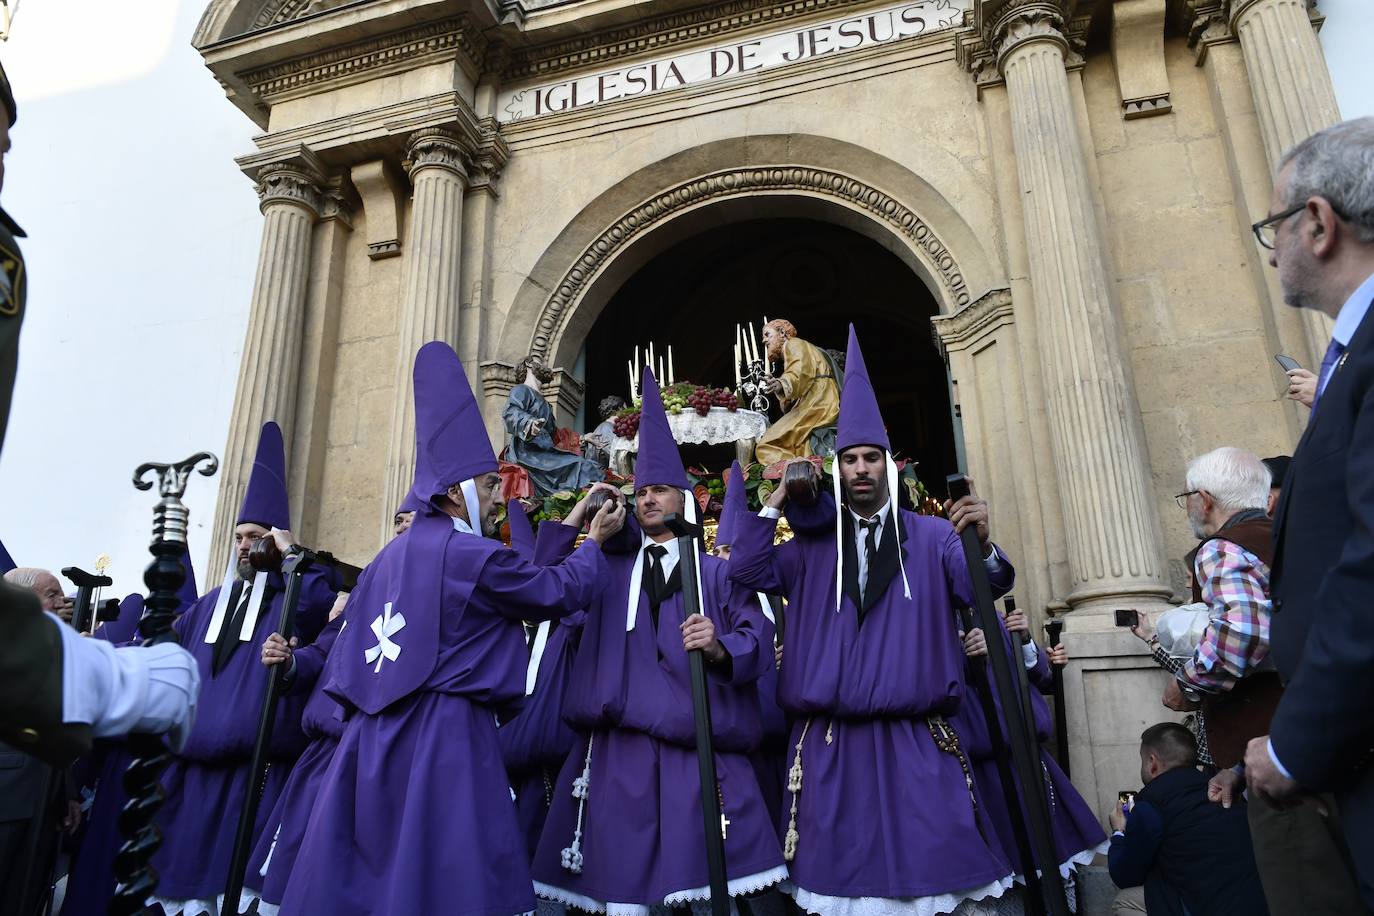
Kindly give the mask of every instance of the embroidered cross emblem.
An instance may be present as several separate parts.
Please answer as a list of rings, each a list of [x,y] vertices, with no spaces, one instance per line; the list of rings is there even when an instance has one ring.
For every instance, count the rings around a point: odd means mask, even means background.
[[[371,623],[371,629],[378,640],[377,645],[364,651],[366,663],[371,664],[375,663],[374,672],[379,674],[384,660],[396,661],[402,648],[390,638],[405,626],[406,622],[402,613],[392,613],[393,603],[387,602],[382,613]]]

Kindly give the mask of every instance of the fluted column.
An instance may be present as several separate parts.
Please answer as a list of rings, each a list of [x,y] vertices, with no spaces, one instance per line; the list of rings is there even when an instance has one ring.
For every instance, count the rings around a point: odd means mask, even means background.
[[[1065,68],[1066,41],[1060,4],[1053,1],[991,4],[991,16],[980,16],[989,46],[994,49],[1007,86],[1015,155],[1023,204],[1029,267],[1042,353],[1042,369],[1068,544],[1072,589],[1066,600],[1075,610],[1152,605],[1171,593],[1162,563],[1163,550],[1152,502],[1143,433],[1113,313],[1104,246],[1096,219]]]
[[[309,277],[312,232],[322,208],[321,177],[312,170],[291,163],[264,166],[258,173],[257,190],[264,219],[262,238],[227,443],[221,469],[221,482],[209,561],[211,579],[216,583],[232,548],[232,531],[254,460],[260,427],[268,420],[275,420],[282,428],[285,441],[290,442],[294,428],[307,281]]]
[[[424,343],[439,339],[457,347],[460,300],[463,206],[467,177],[465,148],[456,135],[439,127],[418,131],[408,140],[406,165],[413,185],[411,215],[404,253],[405,267],[400,310],[391,438],[386,473],[385,535],[390,536],[390,515],[403,499],[412,482],[415,456],[412,393],[412,371],[415,354]]]
[[[1240,41],[1270,169],[1275,171],[1283,152],[1341,118],[1328,68],[1309,16],[1307,0],[1231,0],[1229,25]],[[1313,310],[1303,310],[1303,324],[1308,337],[1308,366],[1314,369],[1324,353],[1330,338],[1331,320]]]

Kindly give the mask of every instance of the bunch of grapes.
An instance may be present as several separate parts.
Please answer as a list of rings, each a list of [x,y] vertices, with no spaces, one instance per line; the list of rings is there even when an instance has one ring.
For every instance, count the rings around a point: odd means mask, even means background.
[[[727,388],[715,389],[712,395],[713,401],[713,406],[725,407],[732,412],[736,411],[738,407],[738,399],[734,392]]]
[[[689,406],[689,396],[684,390],[684,385],[675,385],[661,390],[661,398],[666,412],[672,415],[680,414],[685,406]]]
[[[704,387],[697,387],[688,397],[687,401],[690,406],[693,407],[700,416],[706,416],[714,401],[714,393],[711,389]]]
[[[613,430],[615,435],[627,439],[633,439],[637,434],[640,424],[641,415],[638,410],[617,415],[613,421]]]

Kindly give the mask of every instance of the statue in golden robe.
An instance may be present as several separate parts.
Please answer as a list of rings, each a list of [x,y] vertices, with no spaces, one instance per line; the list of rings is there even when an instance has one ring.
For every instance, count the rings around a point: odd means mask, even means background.
[[[756,447],[756,460],[765,465],[794,457],[806,457],[812,454],[810,439],[813,431],[836,425],[839,412],[839,389],[832,362],[821,349],[798,336],[795,326],[785,319],[774,319],[764,326],[762,337],[769,362],[783,362],[782,375],[768,379],[765,385],[768,391],[778,397],[785,411],[783,417],[770,426]]]

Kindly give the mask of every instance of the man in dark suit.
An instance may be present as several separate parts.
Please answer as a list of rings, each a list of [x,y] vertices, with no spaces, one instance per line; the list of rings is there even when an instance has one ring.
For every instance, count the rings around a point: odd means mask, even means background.
[[[1247,785],[1262,800],[1277,804],[1295,804],[1304,794],[1332,792],[1366,906],[1374,910],[1374,315],[1374,120],[1366,117],[1323,130],[1286,153],[1276,179],[1270,216],[1254,226],[1261,243],[1271,249],[1270,264],[1277,268],[1288,305],[1318,310],[1335,319],[1332,339],[1318,375],[1316,397],[1306,431],[1294,455],[1276,513],[1271,647],[1286,688],[1267,735],[1250,741],[1245,759]]]

